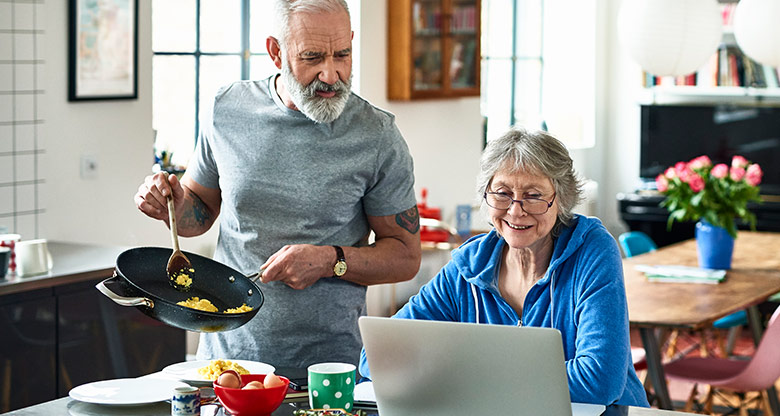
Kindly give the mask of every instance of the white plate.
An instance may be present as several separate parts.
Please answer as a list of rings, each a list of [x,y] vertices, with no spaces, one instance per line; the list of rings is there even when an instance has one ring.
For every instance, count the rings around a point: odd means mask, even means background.
[[[145,378],[141,379],[126,378],[101,381],[84,384],[70,390],[69,396],[76,400],[89,403],[112,405],[140,405],[170,400],[176,387],[184,387],[188,385],[177,380],[154,379]]]
[[[173,376],[184,382],[194,385],[211,385],[212,381],[206,379],[198,373],[198,369],[206,366],[210,364],[211,360],[202,360],[198,361],[187,361],[167,366],[162,371],[162,373]],[[236,363],[247,370],[252,374],[266,374],[275,371],[275,367],[269,364],[254,361],[242,360],[225,360]]]
[[[73,401],[68,404],[67,409],[70,416],[127,416],[150,415],[166,415],[171,413],[171,403],[159,402],[151,404],[123,406],[109,406],[98,404],[88,403],[77,401]]]

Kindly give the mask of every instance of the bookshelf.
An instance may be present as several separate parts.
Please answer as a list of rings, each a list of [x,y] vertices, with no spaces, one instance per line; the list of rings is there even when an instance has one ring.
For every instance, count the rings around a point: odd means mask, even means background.
[[[388,0],[388,78],[387,91],[389,100],[407,100],[480,96],[480,38],[481,0]]]
[[[761,64],[751,59],[740,50],[735,39],[732,27],[734,12],[738,1],[721,1],[723,21],[723,38],[721,44],[706,63],[702,65],[696,73],[677,77],[660,77],[644,72],[642,81],[645,88],[640,101],[644,103],[663,104],[707,103],[754,104],[780,105],[780,69]]]

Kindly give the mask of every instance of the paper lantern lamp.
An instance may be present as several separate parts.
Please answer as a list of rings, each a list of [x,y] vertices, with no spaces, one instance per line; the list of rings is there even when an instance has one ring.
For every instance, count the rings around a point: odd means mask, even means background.
[[[685,75],[695,72],[715,53],[722,39],[722,18],[720,8],[716,0],[623,0],[618,17],[618,35],[621,43],[631,57],[646,71],[657,76],[674,76]]]
[[[774,0],[741,0],[735,10],[733,25],[734,34],[737,44],[744,53],[757,62],[762,64],[776,67],[780,66],[780,1]]]

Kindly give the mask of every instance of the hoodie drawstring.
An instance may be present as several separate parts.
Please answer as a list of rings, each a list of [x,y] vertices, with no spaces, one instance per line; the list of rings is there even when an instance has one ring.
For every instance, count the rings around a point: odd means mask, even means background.
[[[480,323],[479,316],[479,306],[478,297],[476,289],[476,287],[472,282],[471,285],[471,289],[475,304],[476,319],[476,323]]]
[[[554,277],[555,273],[553,271],[550,276],[550,301],[551,323],[551,327],[555,329],[554,320],[554,295],[553,297],[554,289]],[[479,307],[479,303],[476,286],[472,283],[470,283],[471,290],[475,305],[475,322],[480,323]],[[522,326],[522,320],[518,320],[517,326]]]
[[[551,327],[555,329],[554,320],[554,299],[553,295],[554,291],[554,277],[555,273],[553,271],[550,276],[550,300],[551,322]]]

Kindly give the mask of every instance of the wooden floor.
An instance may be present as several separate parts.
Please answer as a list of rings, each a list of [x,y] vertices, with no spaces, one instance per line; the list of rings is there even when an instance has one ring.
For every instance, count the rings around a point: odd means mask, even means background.
[[[688,398],[694,384],[675,380],[668,380],[668,387],[671,398],[676,407],[680,410]],[[749,357],[755,352],[755,347],[750,332],[747,328],[743,328],[734,348],[734,356]],[[686,334],[679,337],[678,346],[678,351],[685,351],[690,348],[689,356],[699,356],[699,349],[696,347],[700,341],[700,337],[695,335]],[[727,400],[736,401],[735,396],[727,396],[723,398],[716,398],[714,402],[717,410],[726,411],[726,407],[729,403],[724,403],[724,399]],[[631,342],[633,347],[641,347],[641,341],[637,330],[632,330],[631,335]],[[715,343],[711,342],[708,347],[713,351],[717,350]],[[644,378],[644,372],[637,373],[643,381]],[[778,391],[780,391],[780,379],[776,384]],[[703,392],[706,387],[700,387],[698,392]],[[725,338],[726,332],[721,333]],[[760,413],[750,412],[751,415]],[[723,412],[716,412],[716,414],[723,414]]]

